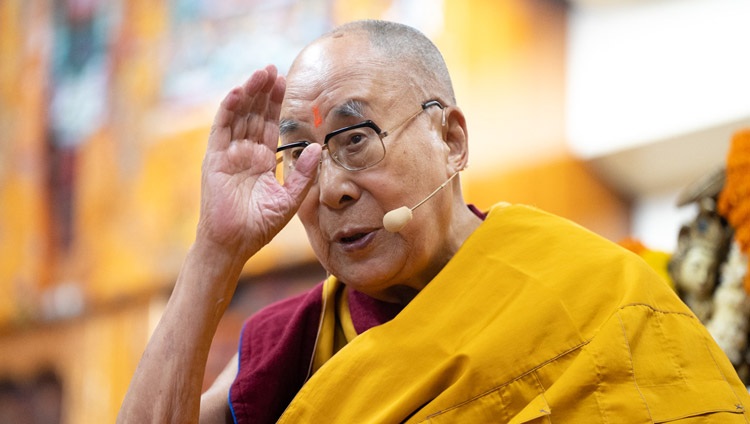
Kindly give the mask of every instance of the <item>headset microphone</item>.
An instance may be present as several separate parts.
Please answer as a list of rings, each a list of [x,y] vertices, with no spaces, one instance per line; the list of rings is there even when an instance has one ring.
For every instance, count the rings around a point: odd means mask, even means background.
[[[386,230],[392,233],[399,232],[412,218],[412,211],[434,196],[436,193],[442,189],[457,175],[459,171],[457,171],[449,177],[446,181],[420,202],[411,208],[404,206],[390,211],[384,215],[383,221],[383,225]]]

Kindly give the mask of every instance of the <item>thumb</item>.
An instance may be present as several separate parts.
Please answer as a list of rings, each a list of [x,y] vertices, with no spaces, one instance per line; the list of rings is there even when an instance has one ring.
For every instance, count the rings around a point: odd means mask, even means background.
[[[303,200],[317,176],[322,150],[322,146],[316,143],[312,143],[303,150],[296,162],[294,169],[289,177],[284,179],[284,186],[288,193],[295,201],[298,205]]]

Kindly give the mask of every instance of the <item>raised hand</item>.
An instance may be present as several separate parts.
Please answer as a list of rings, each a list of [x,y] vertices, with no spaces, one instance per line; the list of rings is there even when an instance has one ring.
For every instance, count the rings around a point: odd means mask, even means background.
[[[222,102],[213,124],[203,165],[200,221],[198,227],[197,242],[206,241],[235,255],[240,260],[244,261],[266,244],[286,225],[298,208],[314,179],[320,154],[320,145],[310,145],[298,160],[294,173],[286,178],[283,186],[275,178],[275,151],[278,140],[280,110],[285,90],[285,78],[277,75],[276,67],[270,65],[264,69],[256,71],[245,84],[232,90]]]
[[[286,82],[272,65],[254,73],[246,83],[232,90],[222,102],[213,124],[203,165],[202,196],[200,218],[195,242],[189,251],[162,317],[151,338],[132,380],[118,417],[118,423],[174,423],[197,422],[200,411],[200,394],[208,351],[217,326],[233,295],[242,267],[249,257],[269,241],[293,216],[307,192],[315,176],[321,152],[321,145],[314,144],[305,149],[291,174],[282,186],[275,178],[275,150],[278,139],[278,121]],[[226,416],[220,406],[217,418],[221,422]],[[229,388],[222,386],[224,403]]]

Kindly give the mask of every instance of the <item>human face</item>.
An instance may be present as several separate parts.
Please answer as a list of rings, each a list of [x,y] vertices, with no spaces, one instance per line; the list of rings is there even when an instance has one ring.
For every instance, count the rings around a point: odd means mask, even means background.
[[[317,181],[298,211],[316,255],[325,268],[351,287],[382,300],[397,302],[406,302],[439,272],[461,243],[452,239],[451,222],[454,192],[449,185],[415,212],[415,219],[398,234],[383,230],[382,219],[385,213],[404,205],[414,205],[447,179],[452,172],[448,165],[449,148],[441,137],[439,108],[430,108],[399,128],[384,140],[387,153],[382,161],[364,170],[352,172],[337,165],[324,153]],[[399,70],[385,64],[376,56],[362,54],[372,50],[364,38],[349,34],[342,37],[323,39],[304,51],[295,63],[287,79],[287,91],[281,113],[282,122],[291,123],[282,136],[282,144],[305,140],[322,143],[326,133],[370,119],[383,128],[390,128],[417,111],[428,94],[413,88]],[[359,113],[351,113],[354,102]]]

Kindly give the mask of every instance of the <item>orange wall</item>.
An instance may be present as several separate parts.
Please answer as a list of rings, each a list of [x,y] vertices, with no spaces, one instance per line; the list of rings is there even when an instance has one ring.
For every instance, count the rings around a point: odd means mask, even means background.
[[[47,58],[43,51],[39,49],[39,40],[25,38],[27,28],[43,26],[44,10],[38,7],[27,7],[28,19],[22,19],[22,9],[19,1],[2,1],[0,5],[0,325],[11,320],[23,320],[33,313],[34,303],[39,293],[50,280],[49,267],[51,259],[50,246],[52,235],[50,231],[46,200],[46,156],[43,125],[45,110],[43,103],[44,86]]]

